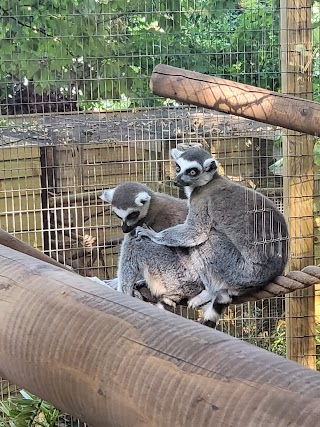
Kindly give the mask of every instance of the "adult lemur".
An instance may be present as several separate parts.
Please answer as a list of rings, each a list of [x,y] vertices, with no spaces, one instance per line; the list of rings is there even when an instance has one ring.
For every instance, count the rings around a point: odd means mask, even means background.
[[[126,182],[113,189],[106,190],[101,194],[101,199],[112,204],[112,210],[122,221],[122,230],[126,234],[121,248],[118,266],[118,278],[104,282],[108,285],[126,293],[133,294],[133,284],[138,280],[147,280],[147,285],[152,295],[161,303],[173,306],[182,299],[190,299],[202,292],[201,302],[208,302],[210,298],[200,281],[191,271],[183,277],[171,277],[171,271],[163,272],[153,280],[148,276],[148,272],[142,264],[140,273],[135,271],[135,278],[128,288],[121,286],[123,276],[127,274],[132,265],[136,265],[135,257],[140,257],[140,253],[145,252],[145,242],[137,242],[134,234],[130,233],[138,226],[143,224],[151,228],[156,232],[184,222],[187,216],[188,210],[187,201],[161,193],[154,192],[144,184],[131,182]],[[184,250],[171,248],[171,252],[180,257],[180,262],[184,262]],[[158,256],[161,256],[162,247],[158,247]],[[192,299],[190,305],[192,306]]]
[[[288,232],[284,217],[271,201],[258,192],[241,186],[219,175],[217,171],[217,163],[208,152],[200,148],[193,148],[184,152],[173,148],[172,155],[176,161],[177,185],[184,187],[189,198],[189,212],[185,222],[159,232],[141,227],[136,227],[136,238],[131,238],[129,254],[121,254],[119,277],[119,289],[126,293],[132,294],[133,285],[142,272],[150,287],[161,289],[168,283],[174,283],[174,287],[181,282],[203,283],[211,298],[211,302],[204,307],[204,323],[214,325],[224,309],[232,300],[232,296],[247,294],[254,292],[283,273],[288,257]],[[201,295],[194,298],[192,305],[197,306],[201,299]]]

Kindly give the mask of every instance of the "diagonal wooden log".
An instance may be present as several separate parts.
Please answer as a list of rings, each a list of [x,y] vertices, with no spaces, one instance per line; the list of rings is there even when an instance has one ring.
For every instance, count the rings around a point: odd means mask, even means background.
[[[64,269],[70,271],[70,268],[66,267],[62,264],[56,261],[30,245],[15,237],[9,233],[5,231],[0,228],[0,244],[15,250],[31,256],[35,258]]]
[[[296,97],[271,91],[257,87],[199,73],[162,64],[158,64],[155,68],[152,75],[150,85],[152,92],[162,97],[174,99],[181,102],[192,104],[262,122],[313,135],[320,135],[320,104],[318,103]]]
[[[187,320],[92,282],[62,269],[0,245],[0,375],[25,388],[64,411],[95,427],[120,427],[207,426],[286,427],[314,427],[320,423],[320,374],[309,369],[217,331]]]

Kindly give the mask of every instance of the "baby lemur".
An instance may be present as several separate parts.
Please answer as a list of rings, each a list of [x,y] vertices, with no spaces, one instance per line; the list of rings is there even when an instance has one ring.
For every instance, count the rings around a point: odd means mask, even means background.
[[[135,281],[141,277],[141,271],[149,287],[156,292],[165,293],[167,284],[172,284],[170,298],[175,301],[175,288],[181,283],[202,283],[205,288],[204,294],[210,293],[210,302],[204,308],[204,323],[214,326],[224,308],[230,304],[232,297],[254,292],[283,273],[288,257],[288,231],[284,217],[274,204],[267,198],[258,192],[241,186],[219,175],[217,161],[206,151],[200,148],[193,148],[184,152],[173,148],[172,154],[176,162],[176,184],[184,188],[189,198],[189,211],[185,222],[160,231],[140,227],[136,227],[136,238],[130,235],[130,251],[122,251],[119,266],[119,288],[122,292],[131,294]],[[146,191],[145,197],[138,197],[137,203],[146,204],[150,201],[150,194]],[[204,300],[202,291],[198,297],[193,298],[192,305],[196,306]],[[124,203],[116,212],[120,217],[127,207]],[[132,210],[133,217],[139,215]]]
[[[122,230],[126,234],[123,242],[121,248],[118,266],[118,278],[104,282],[108,285],[125,293],[132,294],[134,287],[134,283],[130,283],[130,287],[127,290],[120,286],[122,275],[126,273],[132,262],[135,264],[133,258],[141,256],[138,254],[145,251],[145,246],[144,242],[137,243],[134,233],[130,233],[139,225],[145,225],[151,228],[157,232],[162,230],[184,222],[187,216],[188,210],[187,201],[180,199],[161,193],[155,192],[145,185],[140,183],[129,182],[125,182],[113,189],[105,190],[100,197],[104,201],[111,203],[113,212],[122,220]],[[198,278],[197,280],[192,272],[186,276],[172,279],[170,272],[164,276],[155,280],[149,280],[148,273],[142,265],[140,273],[135,276],[135,283],[139,280],[146,280],[151,293],[159,302],[172,306],[184,299],[190,299],[196,296],[205,289]],[[172,248],[170,250],[184,262],[184,249],[176,249]],[[210,296],[204,291],[201,300],[204,303],[210,301]],[[132,252],[132,242],[134,241],[134,252]],[[159,255],[163,249],[159,248]],[[135,252],[137,249],[139,253]]]

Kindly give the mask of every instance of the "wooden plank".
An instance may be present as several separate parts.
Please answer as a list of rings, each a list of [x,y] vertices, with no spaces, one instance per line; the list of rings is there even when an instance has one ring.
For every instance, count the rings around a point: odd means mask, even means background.
[[[100,176],[104,177],[110,175],[130,175],[134,174],[143,173],[144,167],[144,163],[129,162],[131,163],[125,162],[110,162],[105,164],[85,165],[82,166],[82,170],[83,176],[87,178]],[[61,177],[65,177],[62,173]]]
[[[291,258],[289,264],[289,270],[299,270],[314,262],[313,239],[313,192],[314,184],[313,155],[313,138],[292,132],[288,132],[283,139],[284,171],[284,211],[288,219],[291,249]],[[311,0],[284,0],[281,7],[282,92],[305,98],[312,99],[312,69],[311,10]],[[286,331],[287,357],[292,360],[314,369],[316,368],[315,315],[314,288],[309,288],[304,291],[298,291],[286,297]],[[299,119],[290,107],[286,113],[292,114],[292,118]],[[300,131],[313,132],[312,128],[306,129],[302,127]],[[291,127],[289,120],[287,126]],[[304,120],[307,125],[308,120]]]
[[[39,152],[40,151],[38,146],[36,145],[32,145],[34,146],[29,146],[7,147],[0,147],[0,162],[16,160],[17,159],[23,160],[26,159],[38,159],[40,155]]]
[[[128,145],[122,145],[94,144],[86,144],[82,146],[83,148],[83,158],[86,163],[94,163],[104,161],[104,162],[123,161],[131,161],[142,160],[144,157],[143,151],[145,151],[140,148],[136,148]],[[57,165],[73,165],[74,163],[73,151],[70,147],[60,146],[56,146],[56,153]]]
[[[14,233],[22,231],[29,231],[31,232],[37,230],[42,230],[42,219],[41,210],[34,212],[26,212],[22,213],[18,212],[14,212],[6,214],[7,213],[0,213],[0,228],[1,228],[11,233]]]
[[[38,159],[27,159],[21,160],[13,160],[9,162],[4,162],[0,163],[0,180],[4,180],[15,178],[20,178],[32,176],[40,176],[41,172],[40,164]]]
[[[28,211],[41,211],[42,205],[41,207],[41,202],[40,195],[32,192],[28,190],[27,194],[23,194],[23,191],[19,195],[12,193],[3,194],[2,197],[0,195],[0,210],[2,214],[8,213]]]
[[[38,146],[20,146],[18,147],[12,147],[0,148],[0,227],[16,236],[26,243],[39,249],[43,249],[41,198],[41,189],[40,176],[41,172],[40,159],[40,150]]]
[[[33,178],[29,180],[30,184],[30,185],[20,189],[13,190],[12,188],[8,189],[0,190],[0,203],[4,203],[5,199],[25,199],[30,197],[38,201],[40,195],[41,189],[39,188],[34,188],[33,189],[32,184],[37,182],[38,181]],[[4,186],[7,182],[8,185],[8,181],[3,181]]]
[[[16,192],[22,191],[26,189],[30,189],[32,191],[40,191],[41,187],[40,182],[38,174],[37,176],[33,176],[23,177],[24,176],[14,178],[12,179],[0,180],[0,197],[3,197],[5,192],[9,191]]]
[[[132,144],[117,146],[109,147],[111,146],[102,147],[97,144],[96,145],[88,146],[86,145],[84,149],[84,158],[87,163],[106,162],[128,161],[132,162],[144,159],[144,150],[141,148],[136,148],[132,146]]]
[[[104,189],[108,188],[112,188],[117,185],[125,181],[131,181],[142,182],[145,177],[143,173],[139,172],[137,173],[129,173],[125,175],[97,176],[94,180],[92,177],[84,178],[83,190],[86,191],[98,188]]]
[[[83,192],[88,191],[93,191],[95,190],[102,191],[103,189],[112,188],[121,183],[125,181],[134,181],[141,182],[145,180],[145,175],[142,173],[136,173],[138,174],[116,175],[109,175],[94,177],[85,177],[82,189]],[[75,185],[72,176],[67,177],[58,181],[59,187],[59,191],[64,194],[70,193],[71,188],[74,192]]]
[[[225,138],[227,137],[222,137],[218,139],[211,139],[212,153],[215,155],[222,155],[223,153],[234,154],[236,155],[238,152],[251,153],[254,151],[255,143],[256,139],[248,137],[233,137]]]

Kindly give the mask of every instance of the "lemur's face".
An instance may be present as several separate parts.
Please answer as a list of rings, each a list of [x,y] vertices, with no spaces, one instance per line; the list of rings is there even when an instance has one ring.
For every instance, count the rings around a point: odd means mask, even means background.
[[[124,233],[129,233],[138,226],[144,224],[144,219],[148,213],[150,202],[150,194],[143,192],[137,194],[132,206],[128,206],[126,209],[120,208],[115,205],[112,206],[112,210],[118,218],[122,219],[122,229]]]
[[[104,190],[100,197],[103,200],[112,204],[112,210],[115,215],[122,221],[122,229],[125,234],[130,232],[139,225],[144,225],[144,218],[147,216],[149,208],[151,196],[147,192],[143,191],[133,194],[127,193],[125,198],[122,193],[118,194],[116,189]]]
[[[217,171],[218,165],[216,160],[212,158],[208,152],[200,148],[195,148],[183,152],[173,149],[172,154],[176,161],[176,177],[175,184],[182,187],[193,187],[193,188],[204,185],[211,181],[214,175]]]

